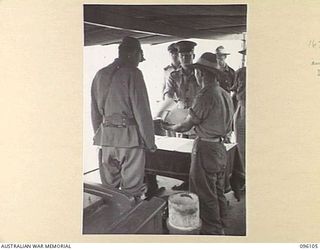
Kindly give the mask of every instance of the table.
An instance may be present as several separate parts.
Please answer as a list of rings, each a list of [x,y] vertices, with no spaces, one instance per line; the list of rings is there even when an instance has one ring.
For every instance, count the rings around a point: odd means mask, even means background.
[[[179,180],[186,181],[189,179],[189,175],[192,149],[194,140],[190,139],[173,137],[160,136],[156,136],[155,140],[158,150],[153,153],[147,153],[146,162],[146,180],[150,192],[154,192],[157,188],[155,176],[157,175],[174,178]],[[229,144],[224,144],[227,150],[228,160],[226,171],[225,189],[226,191],[237,190],[244,184],[244,173],[236,143],[231,143]]]

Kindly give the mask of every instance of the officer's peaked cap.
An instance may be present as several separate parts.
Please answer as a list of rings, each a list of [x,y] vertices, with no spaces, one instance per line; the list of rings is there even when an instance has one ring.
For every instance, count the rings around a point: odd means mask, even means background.
[[[141,46],[140,41],[134,37],[126,36],[126,38],[125,36],[119,46],[119,49],[124,49],[128,51],[132,51],[137,50],[141,51],[141,58],[140,62],[145,61],[145,60]]]
[[[173,43],[169,45],[167,49],[168,49],[169,52],[173,53],[177,53],[178,51],[177,46],[176,48],[176,43]]]
[[[119,48],[121,48],[129,50],[142,50],[141,47],[140,41],[137,39],[133,37],[127,36],[126,37],[125,36],[119,46]]]
[[[176,47],[179,53],[182,52],[189,52],[193,51],[194,48],[197,44],[195,42],[189,41],[181,41],[176,43]]]

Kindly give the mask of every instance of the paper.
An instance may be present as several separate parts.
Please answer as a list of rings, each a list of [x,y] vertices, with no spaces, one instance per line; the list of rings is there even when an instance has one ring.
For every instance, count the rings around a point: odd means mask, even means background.
[[[183,122],[186,118],[188,114],[188,109],[181,109],[177,107],[177,105],[171,110],[170,110],[164,120],[164,121],[169,123],[170,124],[178,124]]]
[[[156,114],[156,117],[159,117],[164,121],[170,124],[176,124],[180,123],[184,121],[188,114],[188,109],[183,109],[179,107],[178,103],[176,103],[173,99],[169,98],[162,102],[159,109]]]
[[[163,150],[179,152],[184,153],[192,153],[192,151],[194,140],[192,139],[174,137],[156,136],[155,138],[155,142],[159,150]],[[224,144],[228,152],[231,149],[236,146],[236,143],[227,143],[229,144]]]
[[[187,149],[191,148],[192,149],[193,140],[189,139],[173,137],[165,137],[157,136],[157,138],[155,142],[158,148],[158,149],[163,150],[180,152],[179,149],[179,148],[183,148],[182,149],[186,147]],[[191,154],[191,150],[190,150],[186,152]]]

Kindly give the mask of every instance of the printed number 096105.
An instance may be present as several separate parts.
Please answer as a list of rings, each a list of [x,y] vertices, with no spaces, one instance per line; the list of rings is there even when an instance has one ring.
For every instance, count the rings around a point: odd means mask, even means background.
[[[318,249],[318,244],[311,244],[303,243],[305,244],[300,244],[300,248],[309,249]]]

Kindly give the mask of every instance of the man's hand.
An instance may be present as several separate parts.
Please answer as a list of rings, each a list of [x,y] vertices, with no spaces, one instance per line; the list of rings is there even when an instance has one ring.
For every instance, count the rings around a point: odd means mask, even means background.
[[[163,129],[171,131],[174,131],[174,126],[176,125],[172,124],[167,123],[169,122],[161,121],[161,125]]]
[[[165,122],[162,122],[162,126],[164,129],[183,133],[188,131],[192,128],[194,124],[193,123],[192,118],[189,114],[186,119],[181,123],[177,124],[169,124]]]
[[[152,146],[152,147],[147,150],[152,153],[153,153],[157,150],[157,146],[155,145]]]
[[[155,115],[155,117],[161,117],[163,118],[168,112],[169,109],[170,111],[175,104],[174,99],[172,98],[166,97],[166,99],[165,100],[161,102],[160,106]]]

